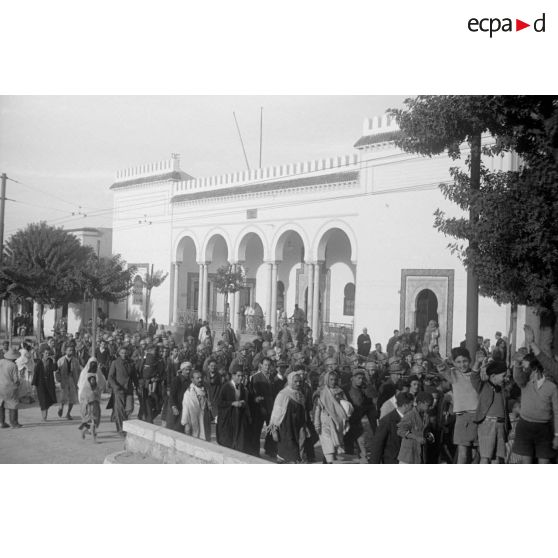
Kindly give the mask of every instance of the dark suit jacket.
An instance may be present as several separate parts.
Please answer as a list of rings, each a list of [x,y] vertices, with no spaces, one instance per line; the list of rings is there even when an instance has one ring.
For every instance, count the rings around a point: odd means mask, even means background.
[[[370,463],[377,464],[383,463],[386,464],[397,464],[401,443],[401,438],[397,433],[397,426],[401,419],[397,410],[393,410],[380,420],[379,424],[372,442]]]
[[[109,372],[108,381],[114,391],[122,391],[128,394],[133,394],[133,387],[138,387],[138,378],[133,364],[118,357],[117,359],[112,362]]]
[[[248,453],[251,449],[251,433],[250,429],[251,419],[250,410],[248,406],[242,407],[233,407],[232,403],[236,400],[235,389],[230,382],[226,382],[221,389],[218,402],[217,441],[220,445]],[[245,386],[241,385],[240,392],[240,400],[248,401],[248,392]]]
[[[250,396],[249,400],[250,402],[251,413],[256,420],[268,421],[271,415],[273,408],[275,396],[275,387],[273,378],[266,378],[263,372],[256,372],[250,379],[248,388]],[[255,402],[255,398],[259,396],[263,396],[264,400],[258,403]]]
[[[182,412],[184,395],[190,384],[190,380],[182,375],[183,374],[178,374],[172,381],[170,388],[169,403],[171,407],[176,406],[179,411]]]
[[[227,338],[227,342],[234,347],[236,347],[237,340],[236,335],[233,329],[226,329],[225,331]]]
[[[504,391],[503,389],[496,391],[488,381],[482,381],[481,378],[480,371],[473,370],[471,373],[471,382],[474,388],[479,394],[479,401],[475,415],[475,423],[481,423],[485,419],[490,408],[496,398],[500,398],[502,407],[505,415],[499,418],[506,419],[506,401]]]

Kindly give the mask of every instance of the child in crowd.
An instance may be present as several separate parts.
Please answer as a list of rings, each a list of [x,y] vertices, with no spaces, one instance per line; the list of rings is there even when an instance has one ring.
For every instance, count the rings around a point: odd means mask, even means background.
[[[80,377],[79,398],[82,410],[82,422],[79,428],[82,433],[82,440],[89,434],[93,436],[93,441],[97,442],[97,429],[100,423],[101,413],[100,405],[101,395],[105,386],[104,381],[104,376],[100,372],[96,361],[92,359],[88,363],[88,370],[85,371],[84,382]]]
[[[397,433],[402,439],[401,445],[398,458],[400,464],[421,464],[426,462],[426,453],[424,447],[426,443],[434,443],[434,438],[432,434],[425,431],[429,425],[428,411],[432,405],[433,401],[432,394],[427,392],[419,392],[415,398],[415,407],[405,414],[397,426]]]
[[[479,351],[476,356],[476,360],[471,373],[471,383],[480,396],[474,420],[478,427],[480,462],[484,464],[495,462],[503,463],[505,459],[506,434],[505,430],[506,412],[506,401],[503,386],[505,376],[507,372],[507,366],[504,362],[485,357],[483,352]]]
[[[506,464],[517,464],[521,462],[521,459],[512,452],[512,446],[515,439],[515,434],[517,425],[519,421],[521,405],[519,400],[515,401],[510,401],[511,405],[511,411],[508,416],[509,416],[509,420],[510,428],[508,437],[508,441],[506,444]]]

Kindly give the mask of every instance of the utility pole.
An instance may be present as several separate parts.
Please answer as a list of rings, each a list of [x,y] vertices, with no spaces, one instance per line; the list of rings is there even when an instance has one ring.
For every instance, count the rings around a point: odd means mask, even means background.
[[[3,261],[3,251],[5,220],[5,212],[6,190],[7,177],[5,173],[2,173],[1,178],[0,208],[0,268],[2,267]],[[0,303],[0,327],[2,320],[2,306],[6,303],[6,335],[9,340],[10,337],[11,329],[10,329],[8,313],[8,305],[7,300]]]
[[[473,363],[478,349],[478,319],[479,297],[479,289],[478,278],[474,272],[470,264],[467,269],[466,312],[466,346],[470,354],[471,360]],[[474,229],[478,220],[478,213],[475,203],[476,203],[475,196],[480,189],[481,149],[481,134],[479,133],[472,136],[470,140],[471,150],[471,160],[470,181],[471,199],[469,220],[471,229]],[[474,242],[469,245],[474,247]]]
[[[3,251],[5,219],[5,209],[6,193],[6,189],[7,177],[5,173],[2,173],[1,178],[1,185],[0,208],[0,267],[3,262]]]

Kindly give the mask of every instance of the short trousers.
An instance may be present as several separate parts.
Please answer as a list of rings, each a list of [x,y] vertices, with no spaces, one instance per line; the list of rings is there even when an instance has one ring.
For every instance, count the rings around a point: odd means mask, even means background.
[[[552,447],[553,435],[553,428],[552,423],[540,423],[530,422],[520,418],[517,424],[514,443],[512,449],[513,453],[523,456],[533,457],[544,459],[554,459],[555,453]]]
[[[474,421],[475,416],[475,412],[464,412],[456,415],[456,418],[454,430],[454,444],[464,446],[478,446],[477,425]]]
[[[506,440],[504,424],[491,417],[486,417],[478,426],[478,437],[480,457],[491,460],[498,458],[505,459],[506,455]]]
[[[87,404],[88,414],[91,420],[97,428],[99,426],[101,418],[101,413],[100,404],[98,401],[94,401]]]

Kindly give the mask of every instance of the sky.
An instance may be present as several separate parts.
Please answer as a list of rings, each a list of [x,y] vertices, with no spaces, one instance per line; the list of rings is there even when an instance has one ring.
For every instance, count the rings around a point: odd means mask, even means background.
[[[28,223],[44,220],[51,224],[67,228],[111,226],[112,193],[109,189],[117,170],[170,158],[171,153],[180,153],[182,170],[197,178],[245,170],[245,162],[233,115],[237,117],[251,168],[257,167],[259,154],[260,107],[263,107],[263,167],[354,153],[353,144],[361,135],[364,118],[382,114],[389,108],[401,106],[406,96],[0,96],[0,172],[8,175],[5,226],[5,238]]]

